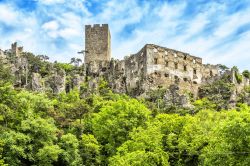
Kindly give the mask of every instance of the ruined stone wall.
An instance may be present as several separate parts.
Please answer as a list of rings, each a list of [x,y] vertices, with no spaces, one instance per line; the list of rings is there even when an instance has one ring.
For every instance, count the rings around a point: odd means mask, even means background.
[[[220,72],[219,65],[203,64],[202,69],[202,83],[205,83],[214,79],[218,77],[220,77]]]
[[[198,90],[198,87],[202,80],[202,59],[194,56],[189,55],[189,54],[159,46],[149,44],[145,46],[146,50],[147,58],[146,66],[147,84],[146,89],[149,89],[161,87],[168,88],[172,84],[178,84],[181,92],[188,90],[194,93]]]
[[[147,44],[137,53],[126,57],[122,60],[100,61],[94,61],[90,62],[87,66],[87,75],[94,77],[104,77],[108,81],[110,86],[114,91],[123,93],[125,92],[134,96],[142,95],[151,89],[156,89],[161,87],[165,88],[169,88],[169,86],[174,84],[179,86],[181,94],[188,91],[194,93],[192,94],[197,94],[198,89],[201,84],[219,75],[219,67],[215,65],[202,65],[202,59],[182,52],[151,44]],[[97,83],[97,80],[93,81]]]
[[[112,59],[110,63],[110,67],[109,67],[107,72],[105,73],[106,75],[106,77],[109,82],[110,87],[116,92],[119,93],[125,93],[127,92],[127,88],[125,76],[125,61],[123,60],[114,60]]]
[[[16,87],[21,87],[25,88],[28,84],[29,71],[28,64],[29,66],[28,61],[26,58],[21,57],[17,57],[11,66],[12,66],[11,68],[12,72],[15,76],[15,80],[14,85]]]
[[[109,29],[108,24],[104,24],[100,25],[98,24],[94,24],[94,26],[88,25],[85,26],[85,58],[84,62],[86,63],[90,63],[92,61],[110,61],[111,55],[111,48],[110,50],[111,42],[111,37]]]
[[[144,46],[138,53],[137,53],[125,58],[125,77],[128,93],[132,93],[133,95],[137,95],[143,93],[145,89],[146,75],[146,70],[147,66],[146,61],[146,50]]]
[[[240,82],[237,81],[236,77],[236,73],[235,69],[232,68],[230,72],[231,77],[231,81],[233,85],[234,83],[235,87],[236,94],[240,93],[242,90],[250,85],[250,80],[242,75],[242,81]]]

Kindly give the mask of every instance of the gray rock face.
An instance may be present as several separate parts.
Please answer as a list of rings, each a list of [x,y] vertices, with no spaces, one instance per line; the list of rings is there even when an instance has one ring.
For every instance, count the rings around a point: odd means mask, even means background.
[[[237,96],[236,89],[234,89],[230,97],[229,104],[229,108],[235,108],[237,100]]]
[[[38,73],[32,73],[31,90],[32,88],[33,91],[42,92],[44,87],[42,81],[41,75]]]
[[[76,89],[80,90],[80,86],[82,82],[83,84],[84,80],[84,76],[80,76],[79,74],[75,74],[72,78],[72,85],[73,87],[71,88],[78,88]]]
[[[0,59],[5,59],[6,57],[7,56],[3,53],[5,52],[0,49]]]
[[[171,105],[184,107],[188,107],[189,105],[189,100],[187,96],[185,95],[183,95],[179,94],[179,89],[178,85],[174,84],[172,84],[166,92],[164,96],[164,99],[167,106],[171,106]]]
[[[15,81],[14,85],[17,87],[22,87],[26,88],[28,85],[29,70],[29,66],[27,65],[29,65],[27,59],[22,57],[15,57],[13,58],[14,62],[11,65],[11,69],[14,76],[15,74]]]
[[[65,72],[61,70],[62,71],[55,72],[55,74],[54,74],[49,78],[47,82],[48,82],[49,89],[50,88],[51,88],[53,93],[57,94],[62,92],[65,91],[66,78],[65,73]]]

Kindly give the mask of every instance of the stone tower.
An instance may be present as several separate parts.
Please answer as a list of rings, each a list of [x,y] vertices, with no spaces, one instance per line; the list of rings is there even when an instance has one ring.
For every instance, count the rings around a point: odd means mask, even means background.
[[[23,47],[18,47],[17,42],[16,42],[12,44],[11,45],[11,52],[16,56],[20,56],[20,55],[23,51]]]
[[[89,63],[93,61],[110,61],[111,55],[111,48],[110,50],[111,44],[111,37],[109,29],[108,24],[104,24],[100,25],[98,24],[94,24],[94,26],[88,25],[85,26],[85,57],[84,61],[85,63]]]

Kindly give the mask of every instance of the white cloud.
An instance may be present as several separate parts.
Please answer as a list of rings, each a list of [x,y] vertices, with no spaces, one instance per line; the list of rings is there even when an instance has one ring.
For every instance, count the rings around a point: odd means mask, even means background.
[[[63,3],[66,1],[64,0],[39,0],[39,2],[46,5],[50,5],[54,4]]]
[[[47,31],[53,31],[58,30],[59,26],[59,24],[57,23],[58,22],[54,20],[52,21],[47,22],[42,25],[42,28]]]
[[[70,28],[67,28],[63,29],[58,32],[61,37],[67,39],[69,39],[73,37],[79,36],[80,33],[79,32],[77,29]]]
[[[17,21],[18,15],[18,14],[10,5],[4,4],[0,4],[0,22],[2,22],[8,25],[15,25]]]

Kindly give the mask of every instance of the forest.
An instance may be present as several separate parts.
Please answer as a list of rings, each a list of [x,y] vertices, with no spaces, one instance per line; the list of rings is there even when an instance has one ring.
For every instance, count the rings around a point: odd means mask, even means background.
[[[244,101],[244,95],[240,96],[235,108],[229,108],[227,102],[228,98],[227,94],[232,85],[222,80],[211,85],[203,87],[204,91],[204,97],[192,101],[193,108],[186,109],[176,105],[166,106],[163,97],[163,90],[150,91],[149,98],[134,98],[124,94],[113,93],[105,80],[100,81],[98,88],[90,93],[84,93],[88,90],[87,85],[83,84],[80,90],[74,89],[67,93],[54,94],[50,93],[39,93],[13,87],[9,70],[0,66],[0,165],[19,166],[37,165],[46,166],[76,166],[81,165],[92,166],[96,165],[127,166],[183,165],[192,166],[198,165],[213,166],[217,165],[248,166],[250,162],[250,108]],[[218,89],[224,89],[223,94],[217,93]],[[250,87],[244,93],[250,94]]]

